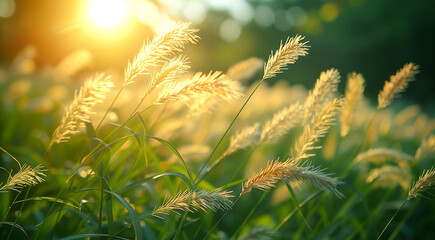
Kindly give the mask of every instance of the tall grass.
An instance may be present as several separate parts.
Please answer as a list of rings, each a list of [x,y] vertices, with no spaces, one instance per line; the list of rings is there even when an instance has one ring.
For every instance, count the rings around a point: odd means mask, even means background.
[[[419,67],[414,64],[407,64],[395,74],[380,92],[378,110],[363,96],[365,81],[361,74],[351,73],[348,78],[344,97],[338,92],[341,73],[334,68],[321,72],[311,92],[285,83],[269,84],[267,80],[295,67],[309,51],[303,36],[288,37],[266,61],[256,58],[249,58],[231,67],[225,74],[221,71],[191,73],[189,58],[183,53],[184,45],[198,43],[198,31],[179,21],[168,26],[150,40],[145,42],[133,60],[127,62],[122,77],[110,76],[105,73],[90,74],[81,88],[65,78],[78,78],[74,73],[92,58],[85,53],[69,56],[49,71],[52,75],[48,79],[46,72],[33,72],[23,80],[2,82],[1,114],[1,169],[4,173],[0,182],[0,239],[88,239],[106,238],[117,239],[312,239],[369,239],[392,236],[433,239],[434,233],[420,231],[432,221],[434,210],[431,200],[413,201],[419,196],[430,198],[433,185],[433,169],[435,120],[413,108],[398,111],[392,100],[416,77]],[[32,60],[32,54],[25,55],[7,71],[9,79],[20,78],[19,65]],[[245,84],[262,68],[260,79],[252,87]],[[411,179],[423,171],[421,176],[411,187]]]

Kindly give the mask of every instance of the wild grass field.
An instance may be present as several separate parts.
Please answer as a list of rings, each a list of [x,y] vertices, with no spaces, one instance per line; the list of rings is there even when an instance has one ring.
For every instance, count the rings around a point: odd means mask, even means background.
[[[418,84],[419,63],[405,63],[389,76],[378,76],[386,80],[383,89],[379,89],[378,103],[372,102],[364,97],[365,82],[363,73],[342,73],[334,68],[317,70],[319,78],[311,89],[281,81],[271,85],[269,81],[288,69],[297,68],[298,62],[314,48],[304,36],[296,35],[277,43],[267,60],[248,56],[226,71],[190,72],[190,58],[183,53],[184,47],[200,41],[198,31],[182,21],[164,27],[161,32],[145,42],[135,57],[126,63],[124,73],[95,72],[83,80],[75,75],[91,61],[87,52],[78,51],[64,58],[58,65],[43,69],[32,69],[33,48],[24,49],[7,68],[1,69],[0,84],[1,97],[0,120],[1,165],[0,196],[0,239],[383,239],[435,239],[433,224],[435,209],[431,193],[435,179],[434,161],[435,145],[433,113],[424,113],[418,105],[407,105],[397,99],[405,97],[408,84]],[[345,86],[345,92],[339,92],[339,85]]]

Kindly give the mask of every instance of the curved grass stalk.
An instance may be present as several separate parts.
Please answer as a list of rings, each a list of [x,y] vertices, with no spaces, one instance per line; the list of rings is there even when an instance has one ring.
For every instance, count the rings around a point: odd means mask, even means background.
[[[297,35],[293,38],[287,38],[285,44],[280,43],[280,48],[274,53],[269,56],[268,62],[264,64],[264,73],[262,78],[251,93],[238,112],[228,127],[225,132],[216,145],[206,161],[201,165],[197,178],[195,178],[195,183],[198,184],[212,169],[202,174],[202,172],[206,166],[210,161],[219,146],[233,125],[236,120],[251,98],[263,81],[269,78],[276,76],[276,74],[281,73],[285,69],[287,65],[295,63],[299,56],[303,56],[307,55],[307,51],[309,46],[305,45],[309,42],[301,42],[304,38],[303,36]]]
[[[75,169],[68,179],[67,182],[72,178],[78,170],[79,168],[83,166],[92,155],[97,153],[103,150],[104,149],[109,147],[115,144],[120,141],[130,137],[136,137],[138,136],[150,138],[158,141],[161,143],[174,153],[181,161],[192,183],[194,183],[194,181],[193,177],[180,153],[179,153],[177,149],[168,142],[165,140],[151,135],[141,134],[131,134],[122,137],[108,144],[102,148],[94,151],[89,154],[87,158],[82,161]]]
[[[399,232],[404,224],[408,219],[411,215],[411,214],[416,206],[417,206],[420,199],[417,199],[412,205],[412,207],[408,209],[406,214],[402,219],[400,223],[393,232],[390,236],[389,239],[390,240],[396,239],[396,237]]]
[[[232,208],[236,203],[239,200],[240,196],[240,194],[234,201],[231,206],[231,208],[230,208],[224,212],[224,213],[219,219],[214,226],[210,230],[203,239],[204,240],[208,239],[209,234],[210,235],[220,222],[225,216]]]
[[[288,190],[291,195],[293,201],[304,222],[304,223],[311,232],[312,230],[312,229],[308,223],[303,213],[302,212],[301,208],[300,208],[295,194],[291,186],[288,182],[285,182],[286,186]]]
[[[251,93],[232,121],[212,151],[208,158],[202,165],[200,168],[198,175],[195,179],[195,185],[196,185],[213,169],[211,169],[203,174],[201,173],[210,161],[212,157],[215,153],[217,149],[231,128],[234,124],[236,120],[251,98],[261,84],[265,79],[263,78],[257,85],[253,91]]]
[[[20,213],[21,213],[24,206],[24,202],[22,203],[17,216],[14,221],[14,224],[17,224],[18,219],[20,215]],[[8,235],[7,240],[9,240],[11,235],[14,228],[10,228],[12,229],[10,230]],[[26,199],[30,191],[30,187],[29,187],[24,198],[25,199]],[[27,237],[27,234],[26,235]]]
[[[405,200],[403,204],[401,205],[399,209],[398,208],[392,217],[391,217],[389,221],[384,228],[378,237],[377,240],[379,240],[383,234],[394,218],[397,214],[403,207],[408,201],[409,200]]]
[[[299,204],[298,207],[299,209],[303,207],[306,204],[317,197],[318,196],[324,191],[322,190],[318,190],[318,191],[309,196],[309,197]],[[274,229],[276,231],[280,229],[296,212],[298,209],[296,208],[286,216]]]
[[[268,190],[264,192],[258,200],[257,202],[245,218],[241,225],[240,224],[238,228],[234,233],[229,239],[234,239],[239,233],[243,228],[244,226],[257,209],[270,190]]]

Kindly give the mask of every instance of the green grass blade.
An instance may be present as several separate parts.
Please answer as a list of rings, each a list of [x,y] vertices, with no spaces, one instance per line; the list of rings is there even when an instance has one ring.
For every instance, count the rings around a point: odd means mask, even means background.
[[[105,190],[105,192],[110,194],[114,196],[126,209],[127,210],[132,222],[136,222],[133,225],[135,233],[136,233],[136,239],[143,239],[142,232],[142,230],[140,226],[140,221],[136,221],[138,220],[137,215],[133,208],[123,197],[118,194],[111,191]]]
[[[343,182],[343,186],[344,185],[348,187],[355,192],[358,196],[363,202],[365,208],[367,212],[369,212],[369,208],[366,200],[364,196],[364,195],[351,185],[349,183]]]
[[[65,205],[69,207],[73,208],[77,210],[80,210],[78,206],[76,206],[71,203],[57,198],[49,197],[31,197],[33,198],[29,198],[21,200],[16,201],[16,203],[22,202],[33,201],[48,201]]]
[[[303,213],[302,212],[301,208],[300,208],[295,194],[292,188],[289,183],[285,181],[285,183],[292,197],[292,199],[295,205],[303,220],[305,224],[310,231],[312,231],[312,229],[309,225]]]
[[[153,180],[166,176],[174,176],[179,177],[188,185],[189,189],[193,190],[194,188],[187,176],[184,175],[184,174],[177,172],[163,172],[165,173],[158,174],[153,176],[130,184],[117,191],[118,194],[120,194],[127,191],[132,189],[152,180]]]
[[[59,239],[62,240],[70,240],[77,239],[94,238],[105,238],[103,239],[112,238],[124,240],[129,240],[129,239],[121,237],[111,235],[107,234],[88,233],[84,234],[80,234],[67,237]]]
[[[145,137],[154,139],[160,142],[161,143],[174,153],[179,159],[182,163],[188,175],[190,180],[194,183],[194,180],[184,160],[181,155],[175,147],[173,146],[167,141],[163,139],[154,136],[148,135],[142,135],[145,136]]]
[[[263,193],[249,213],[245,218],[243,222],[242,223],[230,238],[230,239],[234,239],[239,233],[243,228],[246,223],[247,223],[250,218],[254,213],[256,210],[260,205],[263,200],[266,196],[270,189]]]
[[[311,201],[319,196],[324,191],[320,190],[309,196],[309,197],[299,204],[299,208],[301,208]],[[296,208],[291,212],[282,220],[280,224],[278,224],[275,228],[276,231],[280,229],[296,212],[297,210]]]
[[[0,222],[0,225],[4,224],[9,225],[20,230],[20,231],[24,233],[28,240],[29,239],[30,239],[28,235],[24,229],[25,228],[23,228],[18,224],[14,222],[9,222],[3,221],[5,222]]]
[[[247,181],[249,179],[247,178],[242,178],[244,179],[237,180],[230,183],[224,185],[220,187],[219,188],[223,190],[234,186],[238,185]]]

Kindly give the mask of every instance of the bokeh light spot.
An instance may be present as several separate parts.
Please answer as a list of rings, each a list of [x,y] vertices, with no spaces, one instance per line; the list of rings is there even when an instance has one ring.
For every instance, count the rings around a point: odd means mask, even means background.
[[[14,14],[16,6],[15,5],[15,1],[13,0],[0,0],[0,17],[7,18],[11,17]]]
[[[207,9],[206,8],[202,2],[198,0],[192,0],[188,2],[183,10],[183,15],[189,20],[196,24],[199,24],[203,22],[206,17],[207,13]]]
[[[229,9],[234,3],[234,1],[232,0],[206,0],[207,4],[209,4],[210,7],[215,9],[218,10],[222,10]]]
[[[308,13],[307,21],[303,28],[306,32],[314,34],[317,34],[321,32],[323,28],[321,19],[319,17],[316,12],[312,11]]]
[[[267,27],[273,24],[274,22],[274,14],[272,10],[269,6],[265,5],[259,5],[255,10],[255,15],[254,19],[257,24],[262,27]]]
[[[294,25],[297,27],[302,27],[306,24],[307,20],[307,15],[304,9],[298,6],[294,6],[288,9],[289,13],[293,16],[294,20]]]
[[[251,5],[244,0],[238,0],[240,1],[235,1],[229,9],[229,12],[232,17],[237,20],[243,24],[247,24],[253,20],[254,16],[254,11]]]
[[[232,19],[227,19],[221,24],[220,29],[220,35],[222,38],[224,40],[228,42],[232,42],[238,39],[241,33],[241,28],[240,24],[236,21]]]
[[[294,19],[292,14],[288,11],[285,11],[281,10],[277,12],[275,18],[275,26],[278,30],[283,31],[287,31],[291,29],[293,27],[294,23]]]
[[[145,25],[149,25],[150,26],[159,21],[161,17],[161,14],[159,9],[154,3],[147,1],[139,1],[135,6],[135,14],[138,21]]]
[[[184,0],[159,0],[159,3],[162,9],[164,9],[164,12],[170,15],[177,16],[179,16],[181,11],[186,5],[186,1]]]
[[[339,12],[339,7],[337,3],[333,2],[327,2],[321,7],[320,12],[322,19],[328,22],[332,21],[338,16]]]

